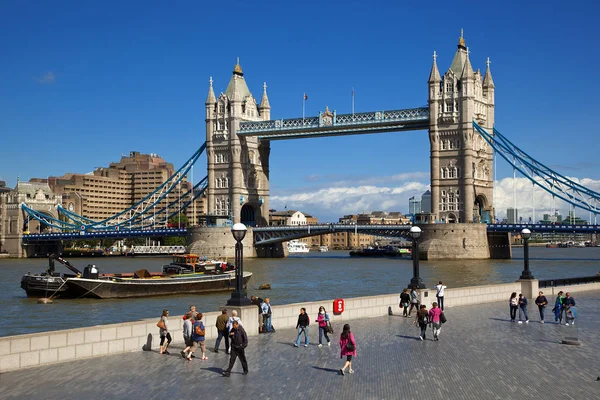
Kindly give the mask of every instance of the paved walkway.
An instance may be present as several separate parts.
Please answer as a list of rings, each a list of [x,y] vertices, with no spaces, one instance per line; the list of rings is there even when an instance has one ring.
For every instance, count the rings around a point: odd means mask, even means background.
[[[91,359],[7,373],[0,375],[0,399],[7,399],[162,399],[202,398],[211,399],[251,398],[262,399],[480,399],[600,399],[600,381],[595,380],[600,374],[600,291],[575,294],[578,305],[578,321],[575,327],[557,326],[548,312],[547,320],[553,323],[539,324],[536,308],[530,306],[531,323],[521,325],[508,321],[508,307],[505,302],[447,309],[448,323],[444,325],[439,342],[417,340],[418,330],[406,319],[397,315],[350,321],[358,343],[358,355],[354,363],[355,374],[341,377],[337,372],[343,363],[339,356],[339,344],[333,342],[331,347],[317,348],[317,332],[312,325],[310,334],[312,342],[308,348],[292,346],[296,331],[288,329],[250,339],[247,355],[251,373],[243,377],[239,360],[230,378],[220,377],[221,368],[227,366],[228,356],[223,353],[208,353],[209,360],[187,362],[180,357],[181,338],[175,338],[170,357],[154,352],[142,352]],[[577,331],[583,344],[579,347],[563,345],[559,341]],[[339,335],[341,326],[334,326]]]

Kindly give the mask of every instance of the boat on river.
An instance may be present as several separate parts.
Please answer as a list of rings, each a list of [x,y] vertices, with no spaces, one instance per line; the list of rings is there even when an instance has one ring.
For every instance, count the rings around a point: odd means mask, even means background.
[[[235,267],[225,262],[208,262],[200,260],[199,256],[192,254],[174,255],[172,264],[164,265],[162,272],[150,272],[144,268],[132,273],[112,273],[100,274],[98,268],[94,265],[87,265],[82,273],[66,261],[54,255],[50,257],[51,267],[43,274],[25,274],[22,279],[21,286],[26,292],[28,296],[34,297],[91,298],[103,299],[114,298],[127,298],[182,294],[195,294],[225,291],[232,291],[235,287]],[[54,260],[58,260],[75,274],[57,274],[53,269]],[[242,275],[244,288],[252,275],[251,272],[247,272]]]
[[[370,247],[360,250],[354,250],[349,253],[351,257],[394,257],[411,256],[412,253],[410,249],[393,247],[394,246],[376,247],[372,247],[368,246]]]
[[[309,252],[309,248],[307,244],[298,240],[290,240],[287,244],[287,248],[289,253],[307,253]]]

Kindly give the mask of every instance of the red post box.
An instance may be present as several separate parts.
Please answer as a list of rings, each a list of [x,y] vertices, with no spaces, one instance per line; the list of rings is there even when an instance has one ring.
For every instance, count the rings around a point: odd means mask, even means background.
[[[343,313],[344,309],[344,299],[335,299],[333,303],[333,313],[336,315]]]

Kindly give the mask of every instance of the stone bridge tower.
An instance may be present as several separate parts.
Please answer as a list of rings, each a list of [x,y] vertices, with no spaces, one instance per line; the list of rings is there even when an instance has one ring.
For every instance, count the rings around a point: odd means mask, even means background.
[[[441,78],[437,65],[435,51],[433,58],[433,64],[428,82],[429,88],[430,127],[429,131],[431,154],[431,211],[438,221],[454,223],[493,222],[494,218],[493,191],[493,150],[473,128],[472,121],[476,122],[492,134],[494,124],[494,94],[495,88],[491,73],[489,57],[484,78],[479,70],[473,71],[468,50],[461,30],[457,51],[451,65],[447,72]]]
[[[244,78],[243,72],[238,60],[234,68],[232,77],[225,91],[216,98],[213,89],[213,83],[211,78],[206,104],[206,146],[208,164],[207,211],[209,215],[220,215],[230,217],[234,223],[241,222],[249,226],[267,225],[269,216],[269,164],[270,142],[253,137],[238,137],[237,132],[241,121],[266,121],[270,119],[270,106],[264,83],[260,106],[249,90]]]

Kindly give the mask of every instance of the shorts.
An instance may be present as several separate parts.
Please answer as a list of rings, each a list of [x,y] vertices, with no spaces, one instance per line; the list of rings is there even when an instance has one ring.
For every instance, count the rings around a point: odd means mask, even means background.
[[[193,346],[193,341],[191,337],[188,338],[184,337],[184,342],[186,346],[186,347],[190,347]]]
[[[352,359],[353,355],[347,355],[347,360],[348,362],[352,361]]]
[[[197,347],[200,346],[201,352],[205,354],[206,348],[205,340],[202,341],[194,341],[192,345],[191,350],[192,353],[196,351]]]

